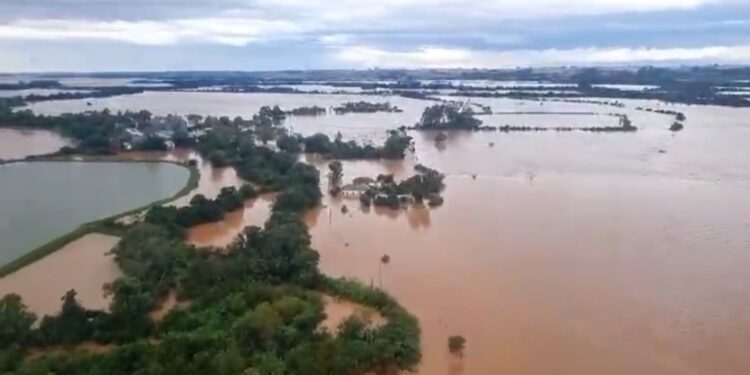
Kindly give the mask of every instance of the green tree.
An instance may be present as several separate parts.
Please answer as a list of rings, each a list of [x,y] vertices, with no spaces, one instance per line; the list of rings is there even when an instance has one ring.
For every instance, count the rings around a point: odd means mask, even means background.
[[[9,347],[14,344],[23,345],[29,342],[32,337],[32,327],[37,318],[32,312],[30,312],[20,296],[16,294],[9,294],[0,299],[0,349]]]
[[[464,350],[466,342],[466,340],[463,336],[457,335],[453,335],[455,336],[450,336],[448,340],[448,345],[450,352],[456,354],[460,353]]]

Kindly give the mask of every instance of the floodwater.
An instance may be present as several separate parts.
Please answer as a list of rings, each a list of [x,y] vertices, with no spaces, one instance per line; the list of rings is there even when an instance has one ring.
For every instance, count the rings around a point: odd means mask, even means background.
[[[195,246],[204,247],[223,247],[231,244],[234,239],[246,226],[255,226],[262,227],[267,219],[269,218],[274,195],[269,193],[254,199],[246,201],[243,208],[226,214],[225,219],[219,222],[202,224],[189,229],[187,241]],[[186,162],[192,159],[196,161],[200,176],[198,187],[185,196],[169,203],[178,207],[188,205],[191,199],[196,195],[201,194],[211,199],[215,198],[223,187],[233,186],[238,188],[247,183],[239,178],[233,168],[213,168],[210,163],[195,152],[182,149],[177,149],[170,152],[132,152],[120,154],[121,158],[133,160],[160,160]]]
[[[353,316],[360,318],[365,322],[374,327],[382,326],[386,323],[386,319],[377,311],[371,308],[346,300],[327,295],[323,295],[324,311],[326,315],[326,319],[322,322],[321,326],[329,332],[334,333],[338,331],[338,327],[347,319]]]
[[[263,227],[266,220],[270,217],[273,200],[273,195],[265,195],[256,199],[248,200],[245,204],[243,208],[226,214],[225,219],[220,222],[203,224],[189,229],[188,234],[187,241],[195,246],[204,247],[212,246],[215,247],[224,247],[230,244],[245,227],[252,226]]]
[[[637,112],[629,113],[642,129],[634,134],[545,133],[450,133],[444,147],[435,147],[430,132],[416,134],[417,152],[402,171],[374,163],[344,163],[344,180],[381,173],[409,174],[408,167],[418,161],[447,173],[444,207],[436,209],[416,208],[400,213],[384,210],[359,211],[355,201],[327,200],[327,207],[308,216],[314,247],[321,252],[321,269],[334,276],[353,276],[378,285],[380,256],[388,254],[392,261],[382,269],[383,286],[419,317],[423,330],[424,360],[419,374],[744,374],[750,370],[750,297],[746,292],[750,286],[750,190],[747,155],[740,141],[750,135],[750,128],[742,121],[748,111],[713,107],[678,107],[687,114],[686,131],[674,135],[666,129],[672,117]],[[459,334],[469,341],[460,367],[448,352],[447,337]],[[340,205],[349,205],[349,214],[341,214]],[[576,106],[565,102],[546,106]]]
[[[229,167],[221,168],[213,168],[208,160],[203,159],[198,153],[183,149],[177,149],[169,152],[130,152],[121,154],[118,156],[126,160],[147,161],[153,161],[157,160],[182,162],[183,163],[194,159],[197,163],[197,166],[200,176],[198,187],[190,192],[186,195],[170,203],[171,204],[179,207],[187,205],[194,196],[200,194],[212,199],[215,198],[223,187],[233,186],[238,188],[242,186],[245,182],[238,177],[234,169]]]
[[[411,99],[370,95],[342,94],[282,94],[248,93],[204,92],[176,91],[156,91],[137,94],[102,98],[78,99],[40,102],[32,103],[27,108],[39,114],[59,114],[69,112],[79,112],[89,110],[102,110],[107,108],[113,111],[122,111],[136,109],[147,109],[156,115],[179,114],[186,115],[191,113],[205,115],[223,116],[251,118],[262,106],[271,105],[278,105],[283,109],[290,110],[299,107],[317,105],[327,108],[351,101],[363,101],[377,102],[390,101],[395,105],[404,102],[424,103]],[[184,103],[191,103],[187,107]]]
[[[413,208],[401,212],[381,209],[361,210],[356,200],[324,200],[325,207],[306,215],[314,246],[321,254],[321,269],[332,276],[357,277],[366,283],[381,284],[421,320],[424,354],[419,374],[439,375],[552,374],[590,375],[609,374],[750,374],[750,207],[750,175],[746,139],[750,139],[749,110],[702,106],[683,106],[641,101],[624,101],[625,109],[602,105],[472,98],[498,112],[597,112],[602,121],[611,121],[607,113],[627,113],[639,130],[636,134],[449,132],[447,141],[436,147],[433,132],[412,133],[418,150],[404,162],[344,162],[344,182],[359,176],[391,173],[405,177],[418,162],[446,173],[445,205],[437,209]],[[405,113],[353,117],[327,116],[295,122],[294,129],[340,131],[346,136],[370,136],[418,120],[419,108],[432,103],[401,104],[398,97],[386,99],[405,109]],[[230,94],[220,94],[211,105],[201,95],[195,104],[209,111],[199,112],[185,96],[160,102],[141,101],[145,108],[218,114],[252,114],[255,104],[279,104],[286,108],[299,106],[300,95],[222,96]],[[685,131],[669,132],[672,116],[636,111],[637,106],[685,111]],[[524,117],[533,126],[565,126],[565,116],[544,115]],[[462,335],[468,340],[463,358],[449,355],[447,341],[450,335]],[[496,115],[497,125],[519,120]],[[216,230],[217,243],[228,237],[226,231]],[[379,258],[387,253],[392,260],[381,268]],[[306,105],[329,105],[328,101],[304,101]],[[324,170],[325,163],[311,157],[309,161]],[[223,178],[216,178],[209,186],[220,186]],[[340,212],[343,204],[349,207],[347,215]]]
[[[419,374],[450,374],[452,360],[447,351],[447,337],[460,334],[469,340],[463,366],[465,374],[635,374],[738,373],[730,370],[750,368],[746,354],[750,335],[750,306],[746,292],[750,284],[747,274],[750,260],[748,236],[750,201],[744,188],[718,188],[711,183],[616,176],[544,176],[530,180],[522,177],[450,176],[446,182],[446,205],[438,209],[414,208],[402,213],[352,210],[344,216],[337,201],[308,219],[315,248],[321,252],[321,268],[333,276],[354,276],[378,286],[380,256],[388,254],[392,261],[382,269],[382,285],[419,317],[423,330],[424,362]]]
[[[18,159],[33,155],[47,154],[58,151],[62,147],[70,145],[70,142],[56,133],[44,130],[34,130],[14,128],[0,128],[0,159]]]
[[[48,256],[18,271],[0,279],[0,295],[15,293],[20,295],[29,309],[40,317],[44,315],[54,315],[58,313],[62,304],[61,299],[67,291],[74,289],[77,293],[77,299],[85,308],[107,310],[110,301],[104,295],[103,286],[121,276],[121,272],[109,252],[118,242],[119,238],[102,234],[92,233],[72,242]]]
[[[25,162],[0,166],[0,264],[4,264],[17,258],[29,251],[73,230],[82,224],[146,205],[154,201],[170,197],[184,187],[189,177],[189,171],[183,167],[167,163],[34,162]]]

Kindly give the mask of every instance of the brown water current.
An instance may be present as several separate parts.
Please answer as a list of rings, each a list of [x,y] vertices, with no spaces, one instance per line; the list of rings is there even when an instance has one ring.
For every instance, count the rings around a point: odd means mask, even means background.
[[[55,133],[44,130],[35,130],[11,128],[0,128],[0,159],[18,159],[33,155],[37,155],[51,153],[59,150],[61,147],[70,145],[69,141]]]
[[[361,209],[357,200],[324,199],[324,207],[306,215],[314,247],[321,253],[321,270],[333,276],[356,277],[368,284],[381,285],[420,319],[424,357],[418,374],[515,375],[750,374],[750,171],[746,139],[750,139],[750,110],[700,106],[666,106],[687,113],[686,130],[676,134],[667,130],[674,117],[635,111],[635,106],[666,107],[658,102],[626,101],[626,109],[587,104],[543,103],[501,99],[472,99],[492,106],[495,111],[608,112],[627,113],[640,131],[627,134],[554,133],[481,133],[449,132],[447,141],[437,148],[432,132],[413,133],[417,151],[403,162],[344,162],[344,181],[385,172],[407,177],[418,162],[446,173],[445,206],[435,209],[416,207],[407,210]],[[224,244],[246,224],[257,224],[256,209],[268,210],[262,199],[200,234],[200,244]],[[350,116],[352,137],[369,136],[403,124],[413,124],[420,111],[391,99],[407,111],[400,116]],[[596,118],[512,115],[493,115],[484,121],[493,126],[514,122],[537,126],[588,124]],[[348,133],[346,116],[299,119],[292,125],[301,132]],[[201,190],[208,196],[227,184],[242,183],[231,170],[214,170],[201,161]],[[449,355],[447,341],[450,335],[462,335],[468,340],[463,358]],[[222,96],[210,97],[220,114],[240,111]],[[325,160],[305,159],[325,171]],[[236,101],[256,100],[255,96],[236,96]],[[391,261],[380,266],[380,258],[387,253]],[[181,94],[162,104],[172,113],[172,100]],[[602,115],[603,125],[611,124],[611,118]],[[292,96],[286,108],[302,97]]]
[[[118,237],[95,233],[84,236],[70,243],[59,250],[5,277],[0,280],[0,296],[12,293],[19,294],[31,311],[40,316],[57,314],[62,304],[61,299],[67,291],[74,289],[77,293],[77,299],[85,308],[107,310],[110,301],[104,296],[103,285],[113,281],[122,275],[109,251],[120,241]]]

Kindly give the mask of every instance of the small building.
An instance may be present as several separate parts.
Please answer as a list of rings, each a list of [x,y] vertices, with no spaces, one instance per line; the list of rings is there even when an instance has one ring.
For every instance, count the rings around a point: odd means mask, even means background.
[[[151,119],[149,128],[155,132],[165,131],[169,131],[174,132],[179,131],[188,132],[188,123],[182,116],[172,115],[167,116],[156,116]]]
[[[348,184],[341,188],[340,193],[342,196],[347,197],[357,198],[370,189],[367,186],[363,185],[352,184]]]
[[[162,131],[158,131],[153,133],[153,137],[159,138],[166,141],[173,139],[174,131],[164,130]]]
[[[368,177],[364,176],[366,177],[360,177],[354,178],[352,183],[355,185],[368,185],[368,186],[373,184],[377,182],[374,178]]]
[[[397,195],[399,202],[404,203],[414,203],[415,199],[414,199],[413,195],[409,194],[400,194],[398,195]]]
[[[131,144],[135,144],[140,143],[146,140],[145,134],[138,130],[134,128],[126,128],[123,133],[123,141]]]

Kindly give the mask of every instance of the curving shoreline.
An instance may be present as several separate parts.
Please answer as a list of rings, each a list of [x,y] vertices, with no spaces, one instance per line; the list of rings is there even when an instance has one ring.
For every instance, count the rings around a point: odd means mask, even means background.
[[[52,240],[30,251],[18,258],[0,267],[0,279],[13,273],[59,250],[68,244],[88,234],[96,232],[113,235],[117,235],[116,230],[106,227],[104,223],[110,223],[119,219],[148,209],[152,207],[172,202],[188,194],[199,186],[200,173],[197,167],[176,161],[162,160],[130,160],[124,159],[119,156],[85,157],[76,157],[32,156],[22,159],[0,160],[0,166],[12,164],[40,162],[79,163],[166,163],[175,165],[185,168],[189,171],[189,176],[185,186],[173,195],[169,197],[152,202],[144,206],[139,207],[104,218],[81,224],[73,231]]]

